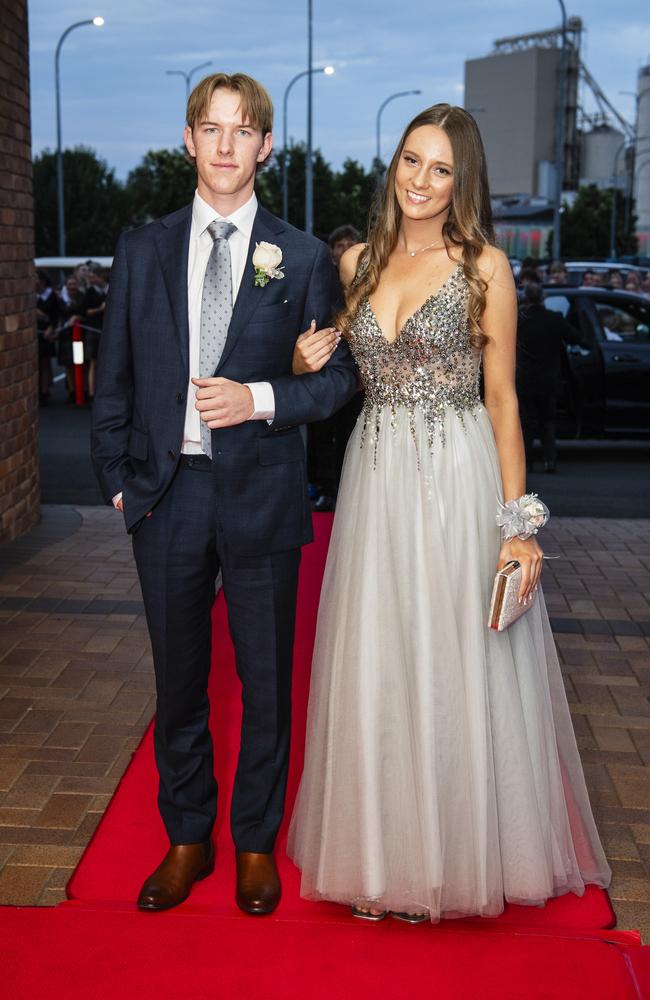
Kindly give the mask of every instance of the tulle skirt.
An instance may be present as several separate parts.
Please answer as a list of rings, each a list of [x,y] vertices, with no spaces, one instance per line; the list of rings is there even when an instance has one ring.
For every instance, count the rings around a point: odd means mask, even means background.
[[[363,414],[348,445],[320,603],[309,703],[305,767],[289,833],[289,852],[302,872],[302,895],[311,898],[427,913],[433,922],[443,917],[500,914],[506,902],[536,905],[567,890],[582,895],[586,883],[608,886],[611,875],[594,823],[543,596],[505,633],[491,632],[485,624],[500,542],[494,514],[501,487],[495,441],[487,412],[481,407],[461,419],[449,408],[443,418],[444,445],[438,436],[431,447],[423,414],[384,410],[372,416],[362,444]]]

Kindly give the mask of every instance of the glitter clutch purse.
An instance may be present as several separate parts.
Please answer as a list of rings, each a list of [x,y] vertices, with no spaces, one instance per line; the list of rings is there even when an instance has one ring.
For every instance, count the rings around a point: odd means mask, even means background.
[[[496,573],[490,606],[488,628],[502,632],[532,607],[533,601],[523,604],[518,603],[518,594],[521,583],[521,566],[518,561],[512,560]]]

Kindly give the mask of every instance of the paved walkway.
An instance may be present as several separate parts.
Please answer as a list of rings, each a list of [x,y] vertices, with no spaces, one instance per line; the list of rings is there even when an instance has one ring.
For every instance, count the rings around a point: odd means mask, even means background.
[[[54,904],[64,898],[64,886],[93,832],[153,712],[153,682],[149,644],[129,540],[123,533],[119,516],[105,507],[44,507],[42,522],[30,535],[0,550],[0,904]],[[545,568],[545,593],[564,669],[567,691],[596,819],[615,875],[611,892],[621,928],[638,928],[650,943],[650,521],[556,518],[544,532],[546,553],[562,555]]]

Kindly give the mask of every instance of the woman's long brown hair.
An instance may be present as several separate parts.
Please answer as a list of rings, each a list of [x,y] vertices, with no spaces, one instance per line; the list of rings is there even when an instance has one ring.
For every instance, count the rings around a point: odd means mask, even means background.
[[[479,273],[477,261],[485,245],[494,245],[494,238],[485,153],[478,128],[472,116],[462,108],[441,103],[424,110],[407,125],[390,164],[369,229],[367,248],[360,254],[355,278],[346,290],[345,306],[336,319],[337,328],[346,334],[362,301],[376,289],[381,275],[397,243],[402,214],[395,192],[395,175],[407,138],[415,129],[429,125],[440,127],[449,137],[453,154],[453,188],[449,214],[442,231],[446,245],[462,248],[462,266],[469,286],[468,323],[472,346],[482,349],[487,339],[481,330],[480,321],[485,307],[487,284]]]

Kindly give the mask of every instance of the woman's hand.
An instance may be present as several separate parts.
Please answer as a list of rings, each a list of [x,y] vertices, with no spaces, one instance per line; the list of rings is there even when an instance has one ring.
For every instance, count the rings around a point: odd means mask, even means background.
[[[309,329],[298,337],[294,350],[292,362],[292,370],[294,375],[300,375],[319,371],[330,359],[340,340],[340,333],[334,328],[326,328],[316,331],[316,320],[312,320]]]
[[[520,563],[522,571],[522,579],[518,597],[520,603],[526,603],[533,598],[538,585],[543,565],[543,552],[534,535],[528,539],[523,540],[516,537],[508,541],[504,541],[501,546],[497,571],[501,570],[507,562],[515,560]]]

